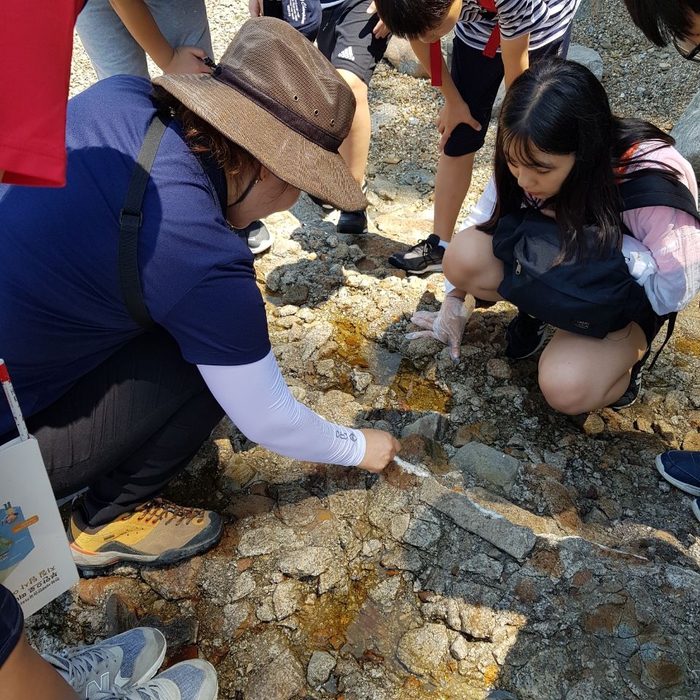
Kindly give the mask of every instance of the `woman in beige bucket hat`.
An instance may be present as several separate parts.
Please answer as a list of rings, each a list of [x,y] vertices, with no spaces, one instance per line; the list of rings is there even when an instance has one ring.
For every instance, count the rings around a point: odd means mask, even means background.
[[[345,210],[363,208],[365,199],[337,151],[353,120],[353,94],[328,61],[296,30],[273,18],[256,18],[243,25],[211,75],[166,75],[153,82],[135,76],[115,76],[99,82],[69,102],[67,131],[68,175],[65,189],[47,190],[0,186],[0,298],[3,353],[31,431],[39,442],[57,498],[89,488],[75,503],[68,533],[76,561],[83,570],[99,570],[121,561],[168,564],[202,552],[216,544],[223,530],[220,518],[212,511],[180,507],[157,497],[160,491],[189,461],[225,413],[248,438],[273,451],[300,460],[360,467],[374,472],[382,470],[401,447],[390,434],[376,430],[357,430],[327,422],[293,398],[279,371],[269,342],[263,300],[255,281],[252,253],[230,229],[292,206],[303,189]],[[0,444],[12,437],[10,414],[0,407]]]

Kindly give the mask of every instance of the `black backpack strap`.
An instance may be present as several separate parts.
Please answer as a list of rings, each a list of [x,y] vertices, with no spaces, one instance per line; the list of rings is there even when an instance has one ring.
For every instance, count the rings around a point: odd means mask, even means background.
[[[700,216],[693,195],[684,184],[677,180],[667,178],[657,172],[635,178],[632,178],[618,185],[618,191],[621,198],[621,211],[654,206],[666,206],[686,212],[700,222]],[[677,312],[667,314],[661,323],[667,322],[666,336],[661,346],[656,352],[647,370],[651,371],[674,331]]]
[[[664,322],[667,322],[667,326],[666,335],[661,346],[656,352],[652,361],[647,369],[648,372],[653,368],[660,354],[663,350],[668,342],[674,330],[677,316],[677,312],[673,312],[666,315]]]
[[[669,179],[659,174],[651,174],[629,179],[618,185],[618,189],[621,199],[621,210],[626,211],[631,209],[655,206],[666,206],[684,211],[695,218],[700,222],[700,216],[693,196],[689,189],[682,183],[674,179]]]
[[[167,128],[167,124],[160,115],[156,115],[148,128],[133,171],[120,217],[119,260],[118,260],[120,284],[123,300],[131,316],[142,328],[149,329],[155,325],[147,309],[143,298],[137,261],[138,243],[138,235],[142,222],[141,208],[152,165],[161,140]]]

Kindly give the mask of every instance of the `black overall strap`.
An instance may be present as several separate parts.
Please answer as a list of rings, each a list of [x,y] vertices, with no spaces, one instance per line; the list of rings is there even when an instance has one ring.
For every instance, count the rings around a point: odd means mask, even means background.
[[[133,171],[126,196],[124,206],[120,213],[119,259],[118,261],[120,285],[122,296],[128,311],[137,324],[143,328],[150,329],[155,325],[146,307],[141,287],[137,256],[138,250],[138,235],[142,222],[141,207],[151,168],[161,140],[167,128],[167,123],[157,114],[148,128]]]

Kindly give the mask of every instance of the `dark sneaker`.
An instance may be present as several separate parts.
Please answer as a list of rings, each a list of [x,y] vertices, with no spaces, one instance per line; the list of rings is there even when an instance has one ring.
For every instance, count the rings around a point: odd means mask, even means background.
[[[410,274],[423,274],[429,272],[442,271],[442,260],[444,255],[445,249],[439,245],[440,241],[439,237],[432,233],[428,238],[421,241],[404,252],[391,255],[388,260],[389,264]]]
[[[316,196],[307,193],[307,194],[313,203],[320,207],[326,212],[331,212],[336,208],[331,204]],[[364,180],[361,187],[362,192],[365,196],[368,190],[368,186],[366,180]]]
[[[154,676],[162,663],[166,652],[166,639],[160,631],[150,628],[136,628],[90,646],[65,649],[59,653],[42,655],[81,698],[91,698],[100,691],[111,691],[128,688],[146,682]]]
[[[545,332],[547,327],[547,323],[520,311],[509,324],[506,331],[506,344],[505,355],[512,359],[524,359],[536,353],[544,344],[546,337]]]
[[[235,230],[236,234],[245,241],[253,254],[258,254],[265,251],[271,247],[274,239],[272,235],[262,221],[254,221],[246,229]]]
[[[700,499],[697,498],[693,500],[692,505],[692,509],[694,514],[699,521],[700,521]]]
[[[324,211],[328,212],[333,211],[335,207],[331,204],[322,200],[322,199],[313,195],[307,193],[312,202],[323,209]]]
[[[635,403],[641,391],[642,381],[642,374],[644,366],[650,354],[650,348],[648,348],[642,359],[635,364],[632,369],[630,380],[628,387],[624,394],[614,402],[608,405],[608,407],[617,410],[629,407]]]
[[[366,234],[368,231],[368,218],[365,210],[348,212],[341,210],[336,229],[338,233],[345,234]]]
[[[158,565],[169,564],[204,553],[216,545],[221,537],[223,530],[221,519],[216,513],[202,509],[181,507],[164,499],[156,498],[102,526],[90,527],[84,520],[81,507],[74,508],[68,528],[69,541],[75,563],[81,571],[95,571],[122,562],[134,562]]]
[[[668,482],[680,489],[694,496],[700,496],[700,452],[692,451],[671,450],[656,457],[655,462],[658,471]]]
[[[192,659],[172,666],[151,680],[134,687],[127,692],[122,691],[112,692],[101,692],[93,696],[93,700],[217,700],[218,694],[218,685],[216,672],[214,668],[209,662],[199,659]]]

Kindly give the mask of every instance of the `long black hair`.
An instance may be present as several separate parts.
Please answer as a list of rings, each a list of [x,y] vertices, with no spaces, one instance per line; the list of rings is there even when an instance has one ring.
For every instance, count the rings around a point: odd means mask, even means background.
[[[624,0],[626,6],[634,23],[645,35],[650,41],[659,46],[665,46],[675,37],[682,37],[692,30],[692,13],[700,14],[700,0]]]
[[[517,78],[509,88],[499,116],[494,168],[497,193],[497,204],[491,219],[478,228],[493,233],[500,218],[521,208],[524,194],[508,167],[508,157],[532,167],[543,167],[535,158],[535,151],[558,155],[574,154],[575,163],[556,196],[547,205],[553,207],[562,237],[560,262],[577,257],[581,259],[602,255],[611,247],[621,246],[620,219],[620,203],[616,185],[619,172],[642,160],[654,167],[645,169],[646,174],[651,169],[669,177],[677,176],[676,172],[649,158],[649,150],[642,158],[632,155],[633,148],[642,141],[659,141],[658,148],[674,144],[674,139],[650,123],[636,119],[621,119],[613,115],[604,88],[591,71],[579,64],[556,58],[549,58],[538,62]],[[641,170],[624,175],[629,178],[640,176]]]

